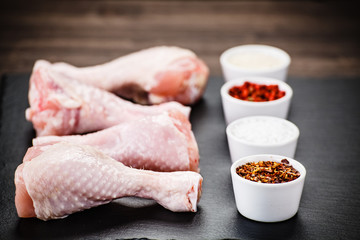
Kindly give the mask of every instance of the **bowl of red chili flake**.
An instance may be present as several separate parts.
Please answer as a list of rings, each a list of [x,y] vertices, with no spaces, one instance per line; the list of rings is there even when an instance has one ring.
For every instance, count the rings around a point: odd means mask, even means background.
[[[222,99],[222,103],[226,122],[228,124],[237,119],[248,116],[261,115],[272,116],[286,119],[293,93],[292,88],[286,83],[277,79],[261,77],[246,77],[244,78],[232,80],[225,83],[220,90]]]
[[[279,89],[279,85],[275,84],[268,84],[270,85],[253,83],[248,81],[246,81],[241,85],[236,85],[231,87],[228,92],[230,96],[234,97],[235,98],[247,101],[258,102],[264,102],[276,100],[281,98],[285,96],[286,92]]]
[[[298,211],[306,174],[305,168],[302,164],[295,160],[284,156],[265,154],[253,155],[242,158],[233,163],[230,169],[237,209],[239,213],[248,218],[256,221],[265,222],[277,222],[286,220],[294,216]]]

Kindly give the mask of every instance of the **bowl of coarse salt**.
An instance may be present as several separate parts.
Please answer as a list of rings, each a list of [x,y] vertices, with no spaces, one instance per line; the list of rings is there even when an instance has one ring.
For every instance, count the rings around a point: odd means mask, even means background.
[[[247,76],[257,76],[274,78],[282,81],[286,81],[288,69],[291,61],[289,54],[282,50],[272,46],[251,44],[249,45],[242,45],[231,48],[222,53],[220,57],[220,62],[225,80],[226,81],[230,81],[237,78]]]
[[[252,116],[239,119],[233,122],[227,126],[226,131],[227,138],[232,162],[234,162],[240,158],[251,155],[258,154],[272,154],[285,156],[290,158],[294,158],[298,139],[300,134],[298,127],[293,123],[287,120],[280,118],[268,116]]]
[[[249,76],[227,82],[222,86],[220,91],[225,120],[227,124],[228,124],[237,119],[248,116],[263,115],[272,116],[282,118],[287,118],[293,94],[292,88],[286,83],[276,79],[263,77]]]

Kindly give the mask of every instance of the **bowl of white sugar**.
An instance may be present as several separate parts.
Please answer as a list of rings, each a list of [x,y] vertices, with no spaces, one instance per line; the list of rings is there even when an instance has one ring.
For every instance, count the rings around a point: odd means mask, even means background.
[[[238,119],[229,124],[226,129],[226,132],[232,163],[239,159],[250,155],[261,154],[272,154],[285,156],[290,158],[294,158],[298,139],[300,134],[298,127],[293,123],[285,119],[269,116],[252,116]]]
[[[265,45],[257,45],[254,44],[250,45],[243,45],[231,48],[222,53],[220,57],[220,62],[224,76],[226,82],[242,77],[251,76],[268,77],[278,79],[282,81],[286,81],[288,70],[291,60],[290,56],[284,51],[276,47]]]

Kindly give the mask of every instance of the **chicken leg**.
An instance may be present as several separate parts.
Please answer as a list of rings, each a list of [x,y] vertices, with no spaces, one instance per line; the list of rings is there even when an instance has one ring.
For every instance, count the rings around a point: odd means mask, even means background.
[[[188,117],[191,109],[176,102],[170,102],[158,105],[150,106],[142,106],[122,99],[113,94],[103,90],[68,78],[48,68],[40,67],[33,72],[30,80],[29,95],[30,108],[26,109],[26,119],[32,122],[38,136],[53,135],[65,135],[90,132],[103,129],[125,122],[141,118],[150,115],[157,115],[167,111],[178,110]]]
[[[205,89],[209,72],[208,68],[192,51],[177,47],[160,46],[147,49],[130,54],[101,65],[88,67],[78,68],[66,63],[56,63],[52,64],[44,60],[40,60],[35,63],[34,70],[41,66],[46,66],[68,77],[103,89],[117,94],[121,96],[142,104],[156,104],[171,101],[177,101],[183,104],[189,105],[195,103],[202,95]]]
[[[15,183],[16,187],[15,204],[19,217],[35,217],[44,220],[63,218],[73,213],[108,203],[114,199],[129,196],[153,199],[166,208],[175,212],[191,211],[196,212],[197,206],[201,193],[202,178],[200,174],[191,171],[166,173],[135,169],[127,167],[90,146],[69,144],[63,142],[58,144],[29,148],[24,158],[23,163],[19,165],[15,173]]]
[[[79,144],[90,145],[102,151],[107,155],[128,166],[140,169],[146,169],[156,171],[199,171],[199,153],[196,141],[191,129],[191,125],[187,118],[182,114],[176,111],[154,116],[149,116],[133,121],[117,125],[97,132],[84,135],[62,136],[44,136],[33,139],[33,145],[35,146],[52,144],[63,141]]]

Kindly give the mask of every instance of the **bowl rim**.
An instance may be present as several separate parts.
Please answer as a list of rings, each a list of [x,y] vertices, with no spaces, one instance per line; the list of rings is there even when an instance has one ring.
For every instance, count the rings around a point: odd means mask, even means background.
[[[298,161],[292,158],[286,157],[286,156],[271,154],[257,154],[255,155],[251,155],[243,157],[237,160],[231,165],[230,170],[233,180],[235,176],[235,180],[239,181],[244,184],[249,184],[255,187],[274,188],[280,188],[282,187],[294,185],[299,183],[300,182],[305,180],[306,174],[306,168]],[[282,159],[286,158],[295,169],[300,172],[300,176],[296,179],[292,181],[283,183],[270,184],[264,183],[255,182],[241,177],[236,173],[236,168],[248,162],[258,162],[253,160],[249,160],[249,158],[264,157],[266,157],[273,158],[275,159],[270,159],[270,161],[274,161],[278,162],[282,161],[276,159]],[[294,162],[296,166],[297,164],[297,167],[294,166]]]
[[[259,147],[275,147],[284,146],[298,139],[300,135],[300,131],[298,127],[292,122],[286,119],[281,118],[272,116],[262,115],[256,115],[252,116],[249,116],[237,119],[231,122],[226,128],[226,135],[236,141],[248,146]],[[231,128],[239,122],[250,118],[264,118],[273,119],[273,120],[282,122],[286,124],[295,130],[295,135],[287,140],[279,143],[259,144],[243,140],[235,136],[230,130]]]
[[[285,51],[277,47],[263,44],[243,44],[245,45],[240,45],[232,47],[224,51],[220,56],[220,63],[224,66],[236,71],[248,73],[265,73],[274,72],[288,68],[291,62],[291,58],[289,54]],[[270,69],[252,70],[246,69],[239,67],[235,66],[235,65],[228,62],[228,57],[233,54],[240,51],[246,50],[247,49],[255,49],[258,51],[264,51],[268,52],[270,51],[275,52],[277,53],[272,55],[282,56],[280,57],[285,60],[284,63],[276,67],[268,68]]]
[[[288,101],[292,98],[293,94],[293,91],[291,87],[286,83],[285,82],[278,79],[266,77],[252,76],[246,76],[248,77],[244,77],[238,78],[225,82],[222,86],[220,90],[221,96],[229,101],[234,102],[232,103],[240,104],[257,107],[267,105],[274,105],[279,104],[283,102]],[[242,84],[247,81],[252,83],[269,85],[272,84],[276,84],[278,85],[280,90],[285,91],[285,96],[275,100],[260,102],[256,102],[243,100],[232,97],[228,92],[229,89],[234,86],[238,85],[242,85]]]

